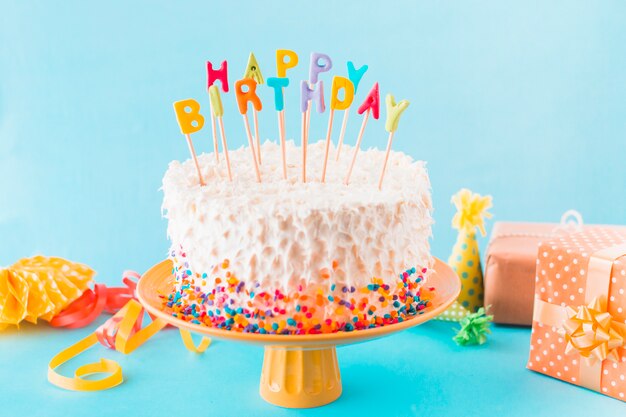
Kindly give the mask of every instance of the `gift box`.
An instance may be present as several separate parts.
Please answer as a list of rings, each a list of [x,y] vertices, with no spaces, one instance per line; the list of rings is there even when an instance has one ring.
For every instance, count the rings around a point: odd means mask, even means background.
[[[528,368],[564,381],[597,391],[624,401],[626,394],[626,233],[624,229],[591,227],[579,232],[544,240],[539,247],[536,264],[535,296],[532,333]]]
[[[493,227],[490,241],[486,254],[484,281],[484,301],[495,323],[531,326],[532,322],[537,249],[541,241],[575,231],[580,231],[580,224],[567,226],[563,224],[498,222]]]

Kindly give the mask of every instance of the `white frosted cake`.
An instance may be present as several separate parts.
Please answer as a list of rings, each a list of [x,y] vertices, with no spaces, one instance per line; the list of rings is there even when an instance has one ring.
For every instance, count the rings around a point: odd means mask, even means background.
[[[168,222],[168,235],[172,243],[170,254],[176,278],[176,290],[165,299],[175,316],[197,323],[236,331],[288,334],[316,333],[362,329],[400,321],[420,312],[429,303],[421,291],[431,263],[429,244],[432,224],[430,186],[425,164],[399,152],[391,152],[382,191],[377,186],[385,152],[373,149],[360,151],[348,186],[344,182],[354,150],[345,145],[340,160],[335,162],[335,149],[331,148],[325,184],[320,181],[325,143],[321,141],[308,146],[306,184],[301,181],[302,150],[289,140],[286,145],[288,179],[283,179],[280,146],[269,141],[262,145],[261,184],[256,179],[249,147],[229,151],[234,180],[229,182],[223,154],[218,164],[213,153],[199,155],[199,162],[206,185],[200,186],[193,161],[171,162],[163,180],[163,210]]]

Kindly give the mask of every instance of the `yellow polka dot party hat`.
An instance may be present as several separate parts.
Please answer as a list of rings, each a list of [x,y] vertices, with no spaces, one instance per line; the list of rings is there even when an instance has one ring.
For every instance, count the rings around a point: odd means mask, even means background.
[[[462,280],[462,290],[456,302],[437,318],[441,320],[458,321],[469,314],[477,312],[479,308],[483,306],[483,279],[477,235],[477,230],[485,237],[484,219],[493,217],[487,210],[492,207],[492,196],[482,196],[467,189],[462,189],[453,196],[451,201],[455,205],[457,212],[453,218],[452,225],[458,232],[458,236],[449,258],[448,263]]]

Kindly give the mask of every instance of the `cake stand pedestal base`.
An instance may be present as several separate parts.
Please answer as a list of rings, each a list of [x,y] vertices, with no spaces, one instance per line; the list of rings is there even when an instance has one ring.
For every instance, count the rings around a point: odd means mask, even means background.
[[[321,406],[333,402],[341,395],[342,389],[340,375],[335,346],[318,347],[276,346],[267,345],[265,351],[260,386],[260,394],[268,402],[278,406],[289,408],[308,408]]]
[[[264,346],[265,351],[260,388],[260,395],[268,402],[285,408],[308,408],[320,406],[333,402],[341,395],[342,388],[335,346],[368,341],[414,327],[440,314],[457,299],[461,289],[460,279],[452,269],[440,260],[435,258],[433,272],[428,278],[428,284],[436,289],[432,296],[428,307],[419,314],[397,323],[363,330],[320,334],[288,335],[249,333],[239,332],[192,323],[173,316],[171,311],[163,301],[164,294],[170,294],[174,291],[176,282],[172,272],[173,264],[169,260],[161,262],[148,270],[138,282],[136,293],[139,300],[149,313],[174,326],[189,330],[206,337],[256,344]]]

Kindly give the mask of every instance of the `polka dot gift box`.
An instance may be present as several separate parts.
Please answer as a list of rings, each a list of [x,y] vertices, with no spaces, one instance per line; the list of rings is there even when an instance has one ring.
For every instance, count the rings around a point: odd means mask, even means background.
[[[580,232],[544,241],[539,247],[537,262],[533,322],[528,368],[535,371],[626,401],[626,234],[623,230],[598,227],[592,227]]]

